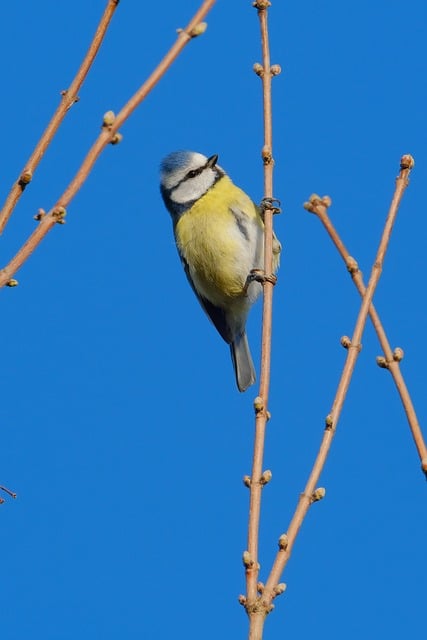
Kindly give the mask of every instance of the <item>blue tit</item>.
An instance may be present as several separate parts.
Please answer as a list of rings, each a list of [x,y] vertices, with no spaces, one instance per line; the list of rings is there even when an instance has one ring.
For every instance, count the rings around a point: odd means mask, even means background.
[[[238,388],[242,392],[255,382],[256,377],[245,328],[249,310],[262,291],[262,286],[259,282],[249,278],[251,270],[264,270],[264,224],[260,210],[245,193],[233,183],[222,168],[217,163],[218,155],[207,157],[197,152],[178,151],[170,154],[161,162],[161,193],[165,204],[171,216],[177,249],[187,277],[202,307],[224,340],[229,344]],[[275,272],[278,268],[281,245],[275,236],[273,246],[273,266]]]

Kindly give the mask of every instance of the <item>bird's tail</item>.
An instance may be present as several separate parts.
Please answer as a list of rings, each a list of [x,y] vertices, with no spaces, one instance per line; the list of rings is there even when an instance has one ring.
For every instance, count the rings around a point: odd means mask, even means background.
[[[230,345],[231,356],[235,373],[237,385],[240,392],[244,391],[255,382],[256,377],[253,363],[249,348],[246,332],[241,333],[243,334],[238,335]]]

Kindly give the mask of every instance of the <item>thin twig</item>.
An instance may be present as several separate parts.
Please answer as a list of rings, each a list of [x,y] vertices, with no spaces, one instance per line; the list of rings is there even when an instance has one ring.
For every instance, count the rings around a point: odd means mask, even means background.
[[[0,234],[2,233],[9,219],[27,184],[31,181],[35,171],[51,141],[70,108],[78,99],[78,93],[92,65],[101,45],[116,8],[120,0],[108,0],[107,4],[91,43],[84,59],[69,89],[61,92],[62,99],[29,159],[26,163],[18,179],[12,187],[0,212]]]
[[[301,495],[287,533],[279,538],[279,550],[262,594],[264,606],[267,610],[275,596],[279,580],[290,556],[297,535],[311,504],[324,496],[324,490],[316,487],[325,464],[337,426],[345,398],[360,349],[362,335],[375,290],[380,278],[385,255],[400,202],[408,183],[408,177],[414,163],[412,156],[403,156],[399,175],[396,181],[396,187],[370,277],[361,305],[351,341],[347,345],[348,351],[346,360],[330,414],[326,417],[326,426],[320,447],[304,491]],[[313,196],[305,207],[316,206],[319,200],[319,196]],[[326,197],[322,200],[325,205],[330,204],[330,199]]]
[[[206,25],[202,21],[214,4],[216,0],[205,0],[185,29],[180,30],[176,41],[154,71],[114,118],[105,118],[102,130],[84,159],[82,164],[71,182],[51,210],[41,218],[38,226],[5,268],[0,271],[0,287],[5,286],[56,223],[64,221],[65,209],[85,182],[97,159],[107,145],[119,141],[118,129],[130,116],[162,77],[189,41],[205,31]],[[111,112],[105,115],[112,116]]]
[[[403,351],[399,348],[392,350],[385,331],[375,307],[371,304],[369,314],[384,354],[384,358],[378,358],[377,361],[380,367],[389,369],[401,399],[412,435],[420,458],[422,471],[427,475],[427,448],[415,410],[399,364],[403,357]],[[315,214],[321,221],[345,263],[355,285],[361,296],[365,295],[366,289],[361,272],[356,261],[350,255],[328,216],[328,205],[320,201],[308,209]]]
[[[257,587],[259,570],[258,553],[259,529],[262,487],[266,484],[266,474],[262,472],[266,425],[269,415],[267,411],[270,380],[272,308],[274,279],[270,277],[263,282],[263,311],[261,365],[259,396],[255,399],[255,430],[252,472],[249,484],[250,497],[247,550],[244,555],[244,562],[246,569],[246,596],[243,601],[250,620],[249,639],[256,640],[262,638],[262,629],[265,612],[259,610],[259,600]],[[270,2],[263,0],[259,0],[252,5],[257,9],[260,25],[262,49],[262,65],[256,64],[253,69],[261,77],[263,88],[264,144],[262,151],[262,157],[264,165],[264,198],[263,205],[265,230],[264,253],[264,271],[266,276],[271,276],[273,269],[273,214],[275,210],[273,203],[273,169],[271,83],[272,77],[279,72],[277,65],[273,71],[270,64],[270,56],[267,19]]]

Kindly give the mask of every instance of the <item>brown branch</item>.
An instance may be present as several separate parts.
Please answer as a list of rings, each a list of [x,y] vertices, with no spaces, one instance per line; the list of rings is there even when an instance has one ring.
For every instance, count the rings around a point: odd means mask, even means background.
[[[273,213],[278,210],[273,206],[273,171],[271,83],[272,77],[280,72],[280,67],[270,65],[270,56],[267,19],[270,2],[263,0],[257,0],[253,6],[257,9],[260,26],[262,50],[262,65],[256,64],[253,69],[262,79],[263,92],[264,142],[262,153],[264,168],[264,199],[262,204],[265,229],[264,253],[263,310],[262,333],[261,368],[259,394],[255,401],[255,429],[252,471],[248,484],[250,491],[250,496],[247,550],[244,554],[244,562],[246,569],[246,596],[242,600],[250,620],[249,636],[251,640],[259,640],[262,636],[262,628],[266,613],[259,605],[260,601],[257,588],[259,571],[258,552],[260,514],[262,489],[271,476],[271,472],[262,472],[266,425],[269,415],[267,411],[270,379],[272,314],[273,288],[275,281],[273,274]]]
[[[107,4],[96,31],[85,57],[69,89],[61,92],[62,99],[29,159],[26,163],[18,179],[12,187],[0,212],[0,234],[2,233],[27,184],[31,181],[35,171],[51,141],[71,106],[78,100],[78,93],[92,65],[101,45],[116,8],[120,0],[108,0]]]
[[[351,341],[345,343],[348,349],[346,360],[330,414],[326,417],[326,426],[320,447],[304,491],[301,495],[287,533],[282,535],[279,540],[279,550],[266,584],[262,592],[262,601],[266,611],[270,607],[273,599],[277,594],[277,589],[279,580],[290,556],[297,535],[311,504],[321,499],[325,495],[325,490],[316,487],[327,458],[337,426],[351,378],[360,349],[362,336],[375,290],[380,278],[385,255],[400,202],[408,183],[408,177],[414,163],[412,156],[402,156],[400,174],[396,181],[396,187],[370,277],[361,305]],[[317,196],[312,196],[310,203],[306,203],[305,208],[316,207],[321,203],[327,206],[331,203],[328,197],[321,199]]]
[[[420,458],[422,471],[427,475],[427,448],[408,389],[401,371],[399,363],[403,357],[403,351],[398,348],[393,351],[388,340],[387,336],[375,307],[372,303],[368,312],[379,340],[384,356],[377,358],[378,365],[389,370],[391,374],[401,399],[412,435]],[[328,203],[319,202],[314,206],[310,206],[309,210],[317,215],[328,233],[345,263],[355,285],[361,296],[365,295],[366,289],[361,272],[356,261],[350,255],[328,216]]]
[[[100,154],[109,143],[115,143],[119,141],[118,129],[130,116],[162,77],[189,41],[205,31],[206,25],[202,21],[214,4],[216,0],[204,0],[201,6],[185,29],[180,30],[176,41],[154,71],[115,117],[111,112],[105,114],[102,130],[89,151],[75,176],[54,206],[47,214],[42,216],[38,226],[5,268],[0,271],[0,287],[6,285],[56,223],[64,222],[65,210],[87,178]]]

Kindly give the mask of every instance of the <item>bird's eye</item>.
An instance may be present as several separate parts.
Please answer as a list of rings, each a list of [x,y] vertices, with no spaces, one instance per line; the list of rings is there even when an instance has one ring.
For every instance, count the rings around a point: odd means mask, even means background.
[[[197,176],[199,172],[199,171],[195,169],[188,172],[187,177],[189,178],[193,178]]]

